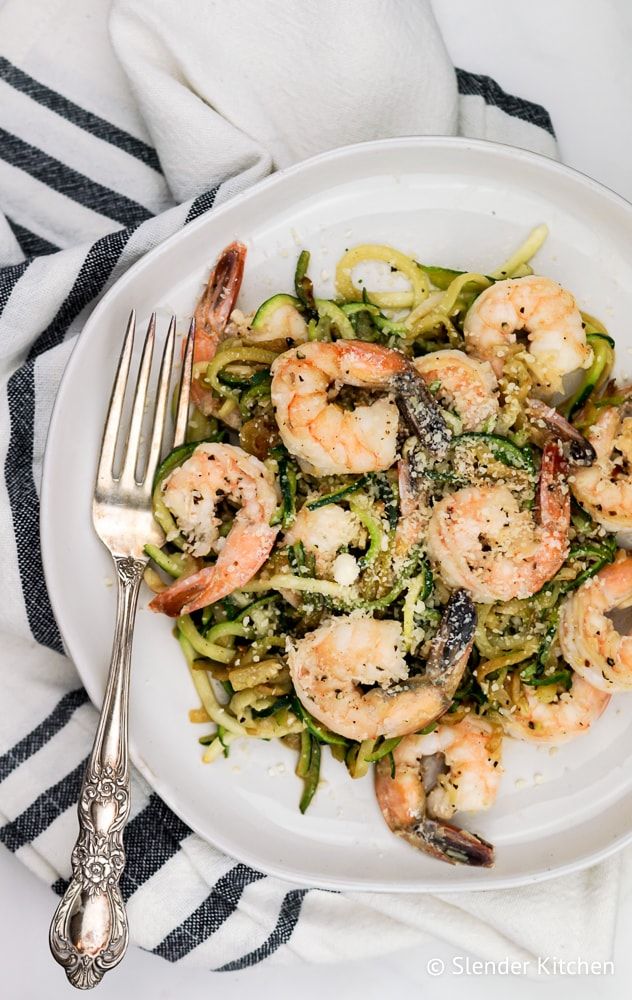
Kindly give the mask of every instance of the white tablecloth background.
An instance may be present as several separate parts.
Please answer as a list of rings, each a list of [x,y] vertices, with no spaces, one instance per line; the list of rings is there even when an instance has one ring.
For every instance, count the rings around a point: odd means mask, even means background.
[[[501,0],[432,0],[453,62],[471,71],[491,74],[505,90],[543,104],[549,111],[557,131],[563,161],[586,172],[632,200],[632,124],[632,67],[629,56],[632,41],[632,4],[625,0],[534,0],[520,6]],[[449,969],[455,952],[445,944],[374,961],[304,969],[298,976],[283,969],[262,968],[210,978],[209,973],[171,967],[150,954],[132,950],[119,970],[110,974],[100,988],[99,997],[135,1000],[138,989],[155,1000],[207,1000],[210,991],[221,991],[222,1000],[238,1000],[246,990],[262,998],[285,998],[300,992],[304,1000],[316,1000],[332,990],[351,1000],[381,1000],[388,995],[451,997],[459,990],[468,998],[505,996],[509,988],[518,1000],[538,990],[539,996],[584,1000],[598,992],[603,999],[627,995],[632,977],[632,898],[621,899],[615,954],[615,975],[602,978],[553,977],[537,984],[518,977],[507,983],[505,976],[430,976],[427,969],[429,959],[443,959]],[[4,850],[0,850],[0,965],[2,969],[3,994],[14,1000],[57,1000],[73,993],[48,955],[45,942],[54,901],[50,891]]]

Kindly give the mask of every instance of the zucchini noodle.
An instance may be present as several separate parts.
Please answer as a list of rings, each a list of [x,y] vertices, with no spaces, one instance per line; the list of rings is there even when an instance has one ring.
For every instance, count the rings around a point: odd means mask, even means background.
[[[490,277],[500,280],[517,276],[517,271],[534,257],[545,241],[549,231],[547,225],[541,224],[532,230],[522,245],[498,268],[491,273]]]
[[[539,649],[539,641],[535,639],[525,641],[524,645],[516,651],[500,655],[480,663],[476,671],[477,678],[480,684],[491,674],[508,667],[522,662],[534,654]]]
[[[410,650],[413,644],[414,617],[415,607],[426,584],[426,574],[422,573],[412,579],[409,583],[407,588],[403,606],[403,635],[406,648]]]
[[[206,364],[206,373],[205,380],[219,396],[233,400],[235,396],[234,390],[220,382],[218,375],[227,366],[235,363],[265,365],[269,367],[276,358],[279,353],[263,348],[247,346],[228,340],[220,348],[212,361]]]
[[[375,244],[365,244],[347,251],[339,261],[336,268],[336,287],[339,295],[346,301],[355,301],[362,298],[362,289],[353,283],[352,272],[354,267],[363,262],[372,260],[386,263],[393,269],[401,273],[410,282],[410,291],[381,291],[369,292],[371,302],[382,308],[394,309],[415,308],[429,295],[429,285],[426,275],[413,259],[392,247]]]
[[[368,772],[370,764],[370,757],[373,753],[377,741],[372,739],[368,739],[351,747],[347,754],[346,758],[347,768],[351,777],[357,779],[364,777]]]
[[[485,275],[466,272],[455,277],[448,286],[432,310],[428,312],[424,307],[424,303],[412,310],[404,322],[405,327],[413,333],[418,334],[434,328],[438,324],[445,323],[454,311],[458,311],[458,300],[467,286],[473,285],[476,291],[481,291],[490,286],[492,282]]]
[[[381,521],[375,517],[369,508],[358,502],[351,500],[349,502],[349,509],[358,519],[366,530],[369,538],[369,546],[361,559],[363,566],[367,566],[374,562],[382,550],[385,539]]]
[[[325,318],[335,325],[341,339],[355,339],[355,332],[353,326],[344,311],[334,302],[327,300],[317,298],[315,301],[319,316],[321,319]]]
[[[602,322],[590,314],[584,311],[581,311],[581,316],[586,328],[587,334],[600,334],[607,337],[609,336],[608,331]]]
[[[192,669],[192,665],[195,659],[195,650],[179,627],[179,639],[180,645],[190,669],[190,673],[195,687],[203,707],[211,720],[231,733],[237,736],[246,735],[245,729],[218,701],[214,693],[212,685],[205,672]]]
[[[204,763],[211,763],[219,757],[226,754],[226,748],[238,738],[236,734],[228,732],[221,737],[217,736],[209,745],[202,758]]]
[[[197,629],[189,615],[183,615],[178,620],[178,627],[181,634],[196,652],[202,656],[216,662],[228,664],[234,659],[235,654],[233,650],[208,640]],[[238,630],[232,634],[246,635],[246,630],[241,626],[234,626]]]
[[[274,659],[267,659],[257,663],[253,663],[242,666],[237,666],[229,671],[230,683],[236,691],[241,691],[279,678],[284,670],[289,680],[289,674],[281,661]]]

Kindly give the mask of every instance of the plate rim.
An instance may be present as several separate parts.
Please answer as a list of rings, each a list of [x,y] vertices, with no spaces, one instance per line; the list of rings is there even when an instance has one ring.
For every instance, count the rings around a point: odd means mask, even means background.
[[[51,485],[52,444],[64,406],[64,398],[73,380],[80,341],[108,308],[111,298],[163,253],[166,248],[186,238],[188,234],[209,225],[228,211],[309,168],[349,157],[354,154],[392,147],[442,148],[481,151],[514,162],[523,162],[557,175],[572,177],[621,208],[629,216],[632,229],[632,203],[617,192],[583,172],[544,155],[500,142],[458,136],[413,135],[371,140],[347,145],[323,152],[275,172],[236,194],[173,233],[134,262],[108,289],[91,312],[78,335],[63,372],[53,406],[45,443],[40,492],[40,542],[44,575],[52,609],[62,637],[65,653],[74,665],[94,707],[100,712],[100,699],[89,674],[87,679],[72,653],[66,626],[67,617],[51,583],[54,573],[54,559],[50,540],[54,526],[49,516],[48,496]],[[632,842],[632,826],[600,850],[584,852],[573,860],[526,875],[495,877],[492,885],[457,878],[441,886],[424,884],[423,876],[416,882],[391,880],[389,886],[365,880],[361,883],[336,877],[308,878],[270,862],[263,865],[247,851],[237,850],[221,837],[210,837],[187,813],[186,802],[179,800],[177,792],[156,775],[145,761],[141,750],[130,733],[129,748],[131,761],[149,785],[186,825],[207,843],[231,857],[288,883],[328,890],[409,894],[422,893],[485,892],[538,883],[580,871],[604,861]]]

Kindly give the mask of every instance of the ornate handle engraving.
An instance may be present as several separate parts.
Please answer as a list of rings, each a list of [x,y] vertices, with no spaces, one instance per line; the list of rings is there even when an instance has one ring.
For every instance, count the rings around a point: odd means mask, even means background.
[[[72,854],[72,879],[54,915],[50,930],[50,945],[54,958],[65,968],[69,981],[78,988],[85,989],[95,986],[107,971],[118,964],[126,951],[128,940],[128,924],[119,885],[125,862],[122,835],[130,810],[130,788],[128,754],[128,700],[133,626],[140,583],[146,562],[129,557],[114,557],[118,581],[118,597],[115,634],[108,682],[94,745],[85,774],[78,805],[79,835]]]

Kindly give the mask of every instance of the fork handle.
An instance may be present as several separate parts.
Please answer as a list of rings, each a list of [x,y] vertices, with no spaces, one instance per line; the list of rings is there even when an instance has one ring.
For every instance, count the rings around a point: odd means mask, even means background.
[[[128,754],[128,708],[132,639],[139,589],[146,561],[128,557],[114,556],[118,588],[116,622],[108,681],[95,740],[85,773],[78,804],[79,834],[72,853],[72,879],[55,912],[50,929],[50,945],[53,956],[64,968],[71,985],[81,989],[91,988],[101,980],[105,972],[117,965],[125,953],[128,942],[128,922],[119,885],[125,862],[123,831],[130,812],[130,780]]]

